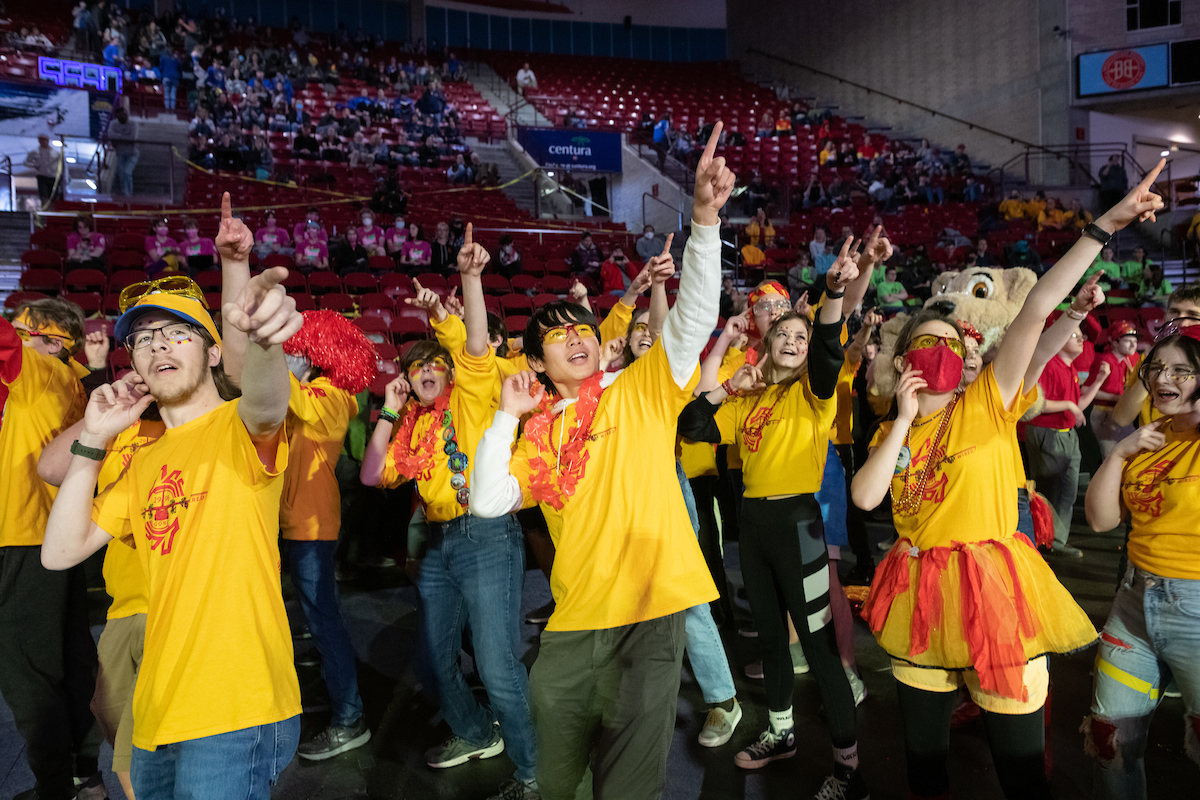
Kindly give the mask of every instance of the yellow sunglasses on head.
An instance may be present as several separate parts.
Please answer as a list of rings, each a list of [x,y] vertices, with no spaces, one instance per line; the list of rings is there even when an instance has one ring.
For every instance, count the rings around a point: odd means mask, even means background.
[[[208,308],[203,292],[197,284],[186,276],[170,276],[154,280],[135,283],[124,288],[119,295],[118,310],[123,314],[145,296],[150,294],[161,293],[181,295],[200,302],[204,307]]]
[[[966,350],[962,341],[957,338],[947,337],[930,334],[924,334],[916,337],[912,339],[907,350],[915,350],[931,348],[943,344],[947,346],[961,358],[965,358]]]
[[[594,338],[597,334],[595,329],[592,325],[586,324],[569,324],[551,328],[544,333],[542,339],[543,344],[561,343],[567,340],[572,331],[580,338]]]

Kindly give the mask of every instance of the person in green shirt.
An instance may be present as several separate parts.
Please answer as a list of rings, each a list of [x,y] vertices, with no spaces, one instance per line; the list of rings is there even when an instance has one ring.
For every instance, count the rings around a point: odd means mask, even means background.
[[[909,297],[905,287],[897,279],[895,266],[887,265],[884,270],[884,280],[880,282],[877,288],[877,303],[883,312],[889,313],[903,310]]]
[[[817,277],[815,269],[811,264],[809,253],[805,251],[799,251],[797,258],[797,264],[789,270],[787,279],[789,292],[792,297],[798,297],[802,291],[817,284]]]
[[[1168,298],[1174,290],[1172,284],[1164,277],[1162,265],[1148,263],[1142,277],[1140,288],[1138,292],[1138,298],[1143,306],[1149,306],[1166,307]]]
[[[1145,269],[1153,263],[1147,259],[1144,247],[1138,246],[1134,248],[1132,259],[1120,264],[1120,277],[1127,287],[1136,291],[1142,280]]]
[[[1119,281],[1121,274],[1121,265],[1116,263],[1113,248],[1106,245],[1091,266],[1089,266],[1080,282],[1085,284],[1093,275],[1103,271],[1104,275],[1099,281],[1102,287],[1106,292],[1115,283]]]

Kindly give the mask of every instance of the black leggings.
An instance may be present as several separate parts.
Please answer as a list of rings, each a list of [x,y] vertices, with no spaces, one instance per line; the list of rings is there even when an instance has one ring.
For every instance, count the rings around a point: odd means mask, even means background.
[[[960,693],[926,691],[897,682],[899,706],[904,723],[909,787],[915,797],[945,797],[950,790],[947,768],[951,717]],[[1001,786],[1006,798],[1037,800],[1051,797],[1044,765],[1045,736],[1044,708],[1026,715],[1010,715],[980,710]]]
[[[712,605],[713,618],[719,626],[731,623],[733,619],[732,608],[721,548],[721,535],[714,510],[714,500],[720,478],[715,475],[706,475],[689,479],[696,504],[699,523],[698,539],[701,550],[720,596]]]
[[[849,546],[859,566],[865,569],[875,564],[870,550],[867,530],[863,513],[852,501],[847,502],[846,515],[846,524]],[[835,445],[835,449],[843,465],[846,481],[847,498],[851,497],[851,482],[856,470],[853,445],[849,444]]]
[[[784,612],[790,612],[811,671],[816,677],[828,719],[833,746],[846,749],[857,741],[854,697],[838,653],[829,600],[828,558],[820,509],[812,493],[778,500],[744,498],[740,550],[742,571],[752,614],[764,651],[763,668],[769,710],[782,711],[792,708],[793,671]]]

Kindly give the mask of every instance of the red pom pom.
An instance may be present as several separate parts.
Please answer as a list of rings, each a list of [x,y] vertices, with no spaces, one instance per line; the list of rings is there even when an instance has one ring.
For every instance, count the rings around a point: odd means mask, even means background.
[[[303,356],[336,387],[356,394],[367,388],[375,379],[378,373],[378,358],[373,344],[360,329],[340,314],[330,310],[303,311],[304,326],[282,345],[286,354]]]

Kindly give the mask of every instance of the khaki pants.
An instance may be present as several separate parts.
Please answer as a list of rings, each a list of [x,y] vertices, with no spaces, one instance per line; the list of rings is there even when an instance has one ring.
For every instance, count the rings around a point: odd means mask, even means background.
[[[135,614],[130,616],[108,620],[98,642],[99,669],[96,681],[96,688],[91,707],[103,734],[113,748],[113,772],[130,772],[132,752],[133,718],[133,698],[136,681],[143,655],[146,620],[146,614]]]

